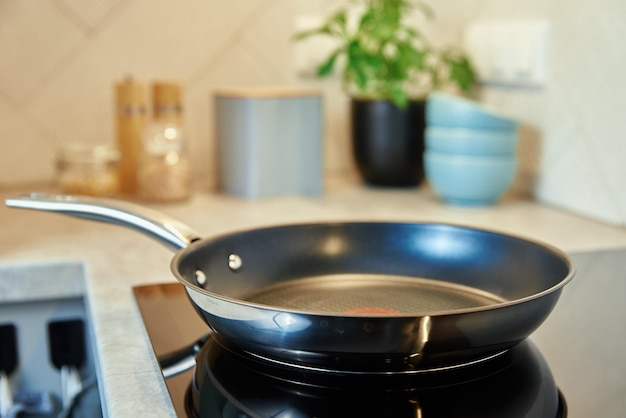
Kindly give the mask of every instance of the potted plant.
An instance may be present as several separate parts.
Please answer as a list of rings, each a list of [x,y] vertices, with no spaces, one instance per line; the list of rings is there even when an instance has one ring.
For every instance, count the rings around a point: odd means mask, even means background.
[[[462,52],[455,48],[435,49],[411,21],[413,10],[417,10],[429,18],[433,16],[432,12],[423,2],[406,0],[353,0],[327,18],[321,26],[296,34],[296,41],[315,36],[328,36],[337,39],[337,46],[317,69],[318,77],[324,77],[333,73],[336,67],[341,66],[343,88],[351,98],[351,119],[353,152],[358,170],[366,182],[374,185],[395,186],[410,186],[419,184],[423,178],[422,156],[424,145],[423,135],[425,99],[430,91],[454,85],[462,91],[469,91],[475,80],[475,74],[468,59]]]

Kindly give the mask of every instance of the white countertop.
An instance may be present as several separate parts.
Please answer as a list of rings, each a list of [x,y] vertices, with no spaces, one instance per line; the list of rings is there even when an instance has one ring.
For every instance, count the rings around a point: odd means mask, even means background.
[[[54,214],[5,208],[3,204],[0,208],[0,265],[13,267],[39,265],[67,260],[83,262],[86,268],[84,290],[97,346],[97,364],[99,381],[108,417],[132,417],[139,409],[144,417],[175,416],[132,293],[134,285],[175,281],[169,273],[169,263],[173,254],[162,245],[133,231],[104,224],[73,219]],[[570,252],[617,248],[626,248],[626,230],[528,201],[508,198],[494,206],[479,208],[460,208],[443,205],[427,188],[402,190],[364,188],[359,186],[337,186],[320,198],[288,197],[249,201],[219,194],[198,194],[185,204],[149,205],[189,225],[204,236],[272,224],[334,220],[433,221],[476,226],[513,234],[548,243]],[[0,281],[0,302],[14,301],[26,296],[37,286],[39,293],[59,294],[59,287],[75,291],[76,285],[63,280],[40,283],[14,280],[15,284]],[[10,195],[3,193],[2,200]]]

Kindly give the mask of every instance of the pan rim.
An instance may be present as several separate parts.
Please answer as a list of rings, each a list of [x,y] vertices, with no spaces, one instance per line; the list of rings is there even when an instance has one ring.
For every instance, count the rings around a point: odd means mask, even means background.
[[[570,256],[564,251],[549,243],[517,234],[500,231],[494,229],[482,228],[455,223],[449,223],[426,221],[349,221],[333,220],[335,221],[285,223],[230,231],[195,241],[185,248],[175,253],[170,263],[170,269],[177,281],[183,285],[187,292],[192,291],[225,302],[248,308],[260,309],[265,311],[282,312],[291,314],[306,315],[312,317],[334,317],[364,319],[412,319],[426,317],[439,317],[491,311],[522,304],[536,300],[559,291],[573,279],[577,270]],[[452,228],[490,234],[521,241],[540,247],[546,250],[562,261],[567,271],[567,275],[554,285],[539,292],[523,297],[476,307],[436,311],[429,313],[420,312],[410,313],[364,313],[324,312],[301,309],[293,309],[247,301],[223,295],[203,288],[192,283],[183,276],[177,267],[184,256],[195,248],[220,239],[240,233],[267,232],[273,229],[344,226],[371,225],[421,225],[437,227]],[[430,280],[439,280],[434,277]]]

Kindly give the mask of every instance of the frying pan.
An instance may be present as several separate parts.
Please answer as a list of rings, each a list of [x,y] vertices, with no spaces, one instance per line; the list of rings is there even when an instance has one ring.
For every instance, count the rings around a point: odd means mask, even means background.
[[[55,212],[81,218],[125,226],[150,236],[176,251],[170,265],[174,276],[183,285],[194,308],[213,331],[217,341],[269,361],[313,370],[352,373],[408,373],[438,370],[478,361],[496,356],[529,336],[548,316],[557,302],[563,287],[574,275],[574,266],[565,253],[548,245],[497,232],[447,224],[382,222],[337,222],[272,226],[230,233],[203,239],[189,227],[165,215],[128,202],[61,195],[30,194],[6,200],[6,206]]]

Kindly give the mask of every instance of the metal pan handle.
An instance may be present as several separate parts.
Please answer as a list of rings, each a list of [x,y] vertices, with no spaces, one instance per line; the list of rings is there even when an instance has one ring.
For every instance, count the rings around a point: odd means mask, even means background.
[[[73,217],[128,227],[157,240],[171,249],[178,250],[185,248],[191,243],[201,238],[188,226],[159,212],[124,201],[112,199],[65,195],[56,195],[37,193],[32,193],[11,198],[5,200],[5,204],[9,207],[55,212]]]
[[[202,348],[211,335],[211,332],[203,336],[189,345],[174,352],[159,356],[158,361],[163,374],[166,379],[179,374],[196,366],[196,356]]]

